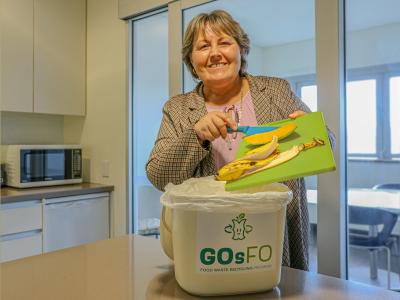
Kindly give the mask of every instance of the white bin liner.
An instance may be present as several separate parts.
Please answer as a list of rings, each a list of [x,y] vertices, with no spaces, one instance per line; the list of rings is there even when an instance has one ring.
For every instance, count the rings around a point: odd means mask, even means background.
[[[226,182],[214,180],[213,176],[199,178],[191,178],[179,185],[175,185],[170,183],[166,186],[165,191],[160,200],[165,207],[176,209],[191,210],[213,212],[234,212],[238,211],[257,212],[273,212],[278,210],[287,205],[292,200],[292,192],[284,185],[279,183],[275,183],[263,185],[231,192],[227,192],[224,188]]]

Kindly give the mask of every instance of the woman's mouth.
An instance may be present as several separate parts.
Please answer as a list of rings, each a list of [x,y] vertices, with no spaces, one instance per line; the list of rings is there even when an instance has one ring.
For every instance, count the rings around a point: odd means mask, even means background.
[[[206,67],[211,68],[218,68],[223,67],[228,64],[226,63],[216,63],[214,64],[210,64]]]

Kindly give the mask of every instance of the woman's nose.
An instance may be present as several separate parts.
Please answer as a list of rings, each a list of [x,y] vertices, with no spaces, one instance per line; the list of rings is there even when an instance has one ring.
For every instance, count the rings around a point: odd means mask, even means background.
[[[210,58],[213,59],[219,59],[221,58],[221,54],[218,47],[214,45],[214,46],[211,47],[210,52]]]

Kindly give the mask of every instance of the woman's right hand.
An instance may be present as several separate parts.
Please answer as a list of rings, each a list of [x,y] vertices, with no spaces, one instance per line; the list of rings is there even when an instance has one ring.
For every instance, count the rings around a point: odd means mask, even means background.
[[[236,131],[237,127],[236,122],[229,118],[225,113],[221,112],[210,112],[202,118],[194,125],[194,129],[197,135],[199,142],[202,143],[207,140],[211,142],[221,136],[221,137],[225,139],[227,135],[227,127],[229,127]]]

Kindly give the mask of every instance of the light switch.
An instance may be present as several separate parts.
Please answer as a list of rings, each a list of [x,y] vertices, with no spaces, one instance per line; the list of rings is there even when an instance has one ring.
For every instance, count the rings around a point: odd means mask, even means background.
[[[103,160],[102,162],[101,169],[101,173],[102,177],[109,177],[109,168],[110,164],[108,160]]]

